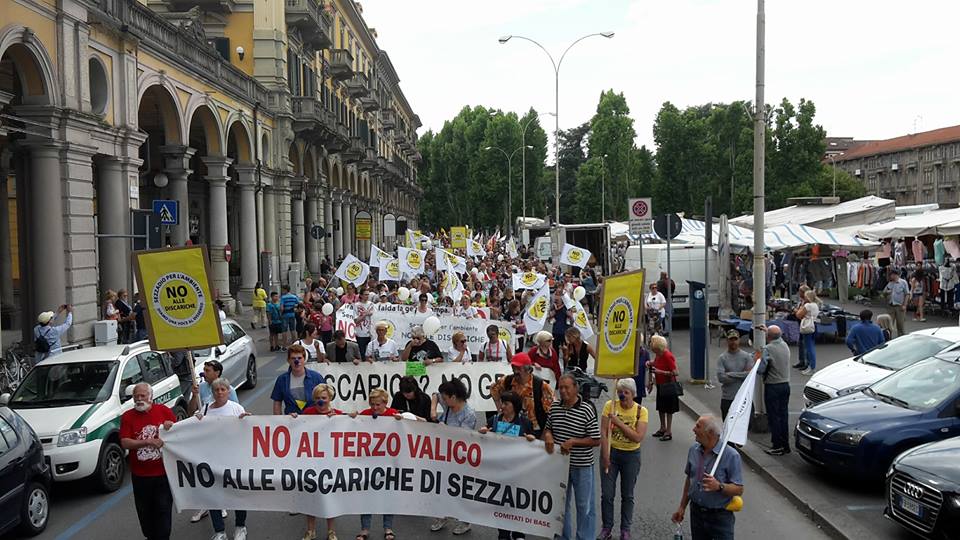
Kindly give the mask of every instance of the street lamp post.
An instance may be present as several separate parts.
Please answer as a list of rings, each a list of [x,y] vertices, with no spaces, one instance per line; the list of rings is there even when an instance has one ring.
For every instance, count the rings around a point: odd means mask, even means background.
[[[602,188],[601,209],[601,223],[605,223],[605,159],[608,155],[604,153],[601,157],[602,171],[602,179],[601,184]]]
[[[525,185],[525,149],[533,147],[525,145],[525,133],[530,124],[541,116],[546,115],[556,116],[556,113],[550,112],[546,112],[544,113],[539,113],[534,117],[530,118],[523,126],[521,132],[521,142],[522,148],[521,152],[522,166],[522,215],[525,220],[527,216],[526,208]]]
[[[499,151],[507,158],[508,168],[508,210],[507,214],[508,224],[508,229],[512,235],[513,230],[512,217],[512,158],[516,153],[518,151],[525,148],[532,148],[532,146],[522,146],[509,153],[498,147],[488,146],[483,149],[484,151],[495,150]]]
[[[614,36],[614,32],[601,32],[588,34],[577,39],[566,48],[560,58],[559,62],[555,61],[553,57],[545,47],[535,40],[524,36],[516,35],[509,35],[499,38],[499,43],[504,44],[512,38],[522,39],[530,42],[536,45],[544,51],[550,59],[555,72],[555,107],[554,109],[555,121],[554,141],[555,145],[555,214],[554,219],[556,223],[559,223],[559,214],[560,210],[559,199],[559,143],[558,139],[559,131],[559,70],[563,60],[571,48],[581,41],[590,37],[597,36],[601,36],[609,39]]]

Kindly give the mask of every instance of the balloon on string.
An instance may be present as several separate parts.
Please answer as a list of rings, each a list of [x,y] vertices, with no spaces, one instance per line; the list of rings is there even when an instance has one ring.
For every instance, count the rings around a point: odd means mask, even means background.
[[[410,296],[410,290],[405,287],[399,287],[397,294],[398,299],[402,302],[406,301]]]
[[[422,328],[426,336],[431,337],[439,331],[441,326],[441,323],[438,317],[434,316],[431,316],[423,321]]]
[[[585,288],[582,286],[578,286],[574,289],[573,294],[573,298],[578,301],[582,300],[585,296],[586,292]]]
[[[342,296],[344,293],[344,289],[341,287],[337,287],[336,291],[337,296]]]
[[[334,310],[334,306],[330,303],[326,303],[322,306],[321,310],[323,314],[328,316],[332,314]]]

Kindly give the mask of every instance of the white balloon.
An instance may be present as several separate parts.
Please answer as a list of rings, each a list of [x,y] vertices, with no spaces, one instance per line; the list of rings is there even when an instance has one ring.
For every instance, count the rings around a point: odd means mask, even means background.
[[[399,287],[397,293],[398,299],[402,302],[407,300],[410,296],[410,290],[405,287]]]
[[[423,321],[422,328],[427,337],[431,337],[438,332],[441,326],[441,323],[438,317],[434,316],[430,316]]]
[[[585,288],[582,286],[578,286],[574,289],[573,294],[573,298],[578,301],[582,300],[585,296],[586,292]]]
[[[344,289],[341,287],[337,287],[336,292],[337,296],[342,296],[344,293]]]
[[[497,256],[497,260],[498,262],[502,262],[504,260],[504,256],[501,254]]]
[[[476,275],[479,273],[479,269],[476,267],[475,267],[471,269],[471,273],[474,275]]]
[[[408,420],[417,420],[417,416],[410,412],[404,412],[402,413],[401,414],[401,418]]]
[[[333,305],[329,303],[325,303],[322,307],[321,310],[323,314],[328,316],[332,314],[334,310],[334,309]]]

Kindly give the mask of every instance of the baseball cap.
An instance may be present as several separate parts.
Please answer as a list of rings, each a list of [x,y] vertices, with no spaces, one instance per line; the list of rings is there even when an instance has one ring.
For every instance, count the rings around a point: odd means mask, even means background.
[[[739,339],[740,335],[738,331],[734,330],[729,330],[726,334],[726,338],[729,339]]]
[[[50,322],[55,316],[54,312],[50,311],[47,311],[40,313],[37,319],[40,324],[46,324]]]
[[[513,355],[510,364],[513,366],[521,367],[528,366],[532,365],[532,361],[530,357],[527,353],[523,352],[518,352]]]

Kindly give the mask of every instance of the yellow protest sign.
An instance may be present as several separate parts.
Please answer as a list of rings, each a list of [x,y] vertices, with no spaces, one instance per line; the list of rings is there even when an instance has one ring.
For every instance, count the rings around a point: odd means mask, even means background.
[[[451,247],[464,249],[466,248],[467,228],[465,227],[451,227]]]
[[[223,344],[223,337],[220,321],[208,277],[210,272],[207,254],[205,245],[134,252],[133,254],[136,278],[146,310],[146,320],[150,342],[152,349],[168,351],[203,348]]]
[[[528,313],[531,318],[539,320],[539,319],[543,318],[546,313],[548,305],[547,297],[543,296],[539,296],[533,301],[528,309]]]
[[[642,270],[619,274],[605,278],[603,283],[598,335],[598,354],[596,372],[597,376],[631,376],[635,374],[635,357],[642,302],[644,275]]]
[[[363,271],[363,266],[360,261],[354,261],[347,266],[346,271],[347,280],[351,283],[355,281],[362,275]]]

